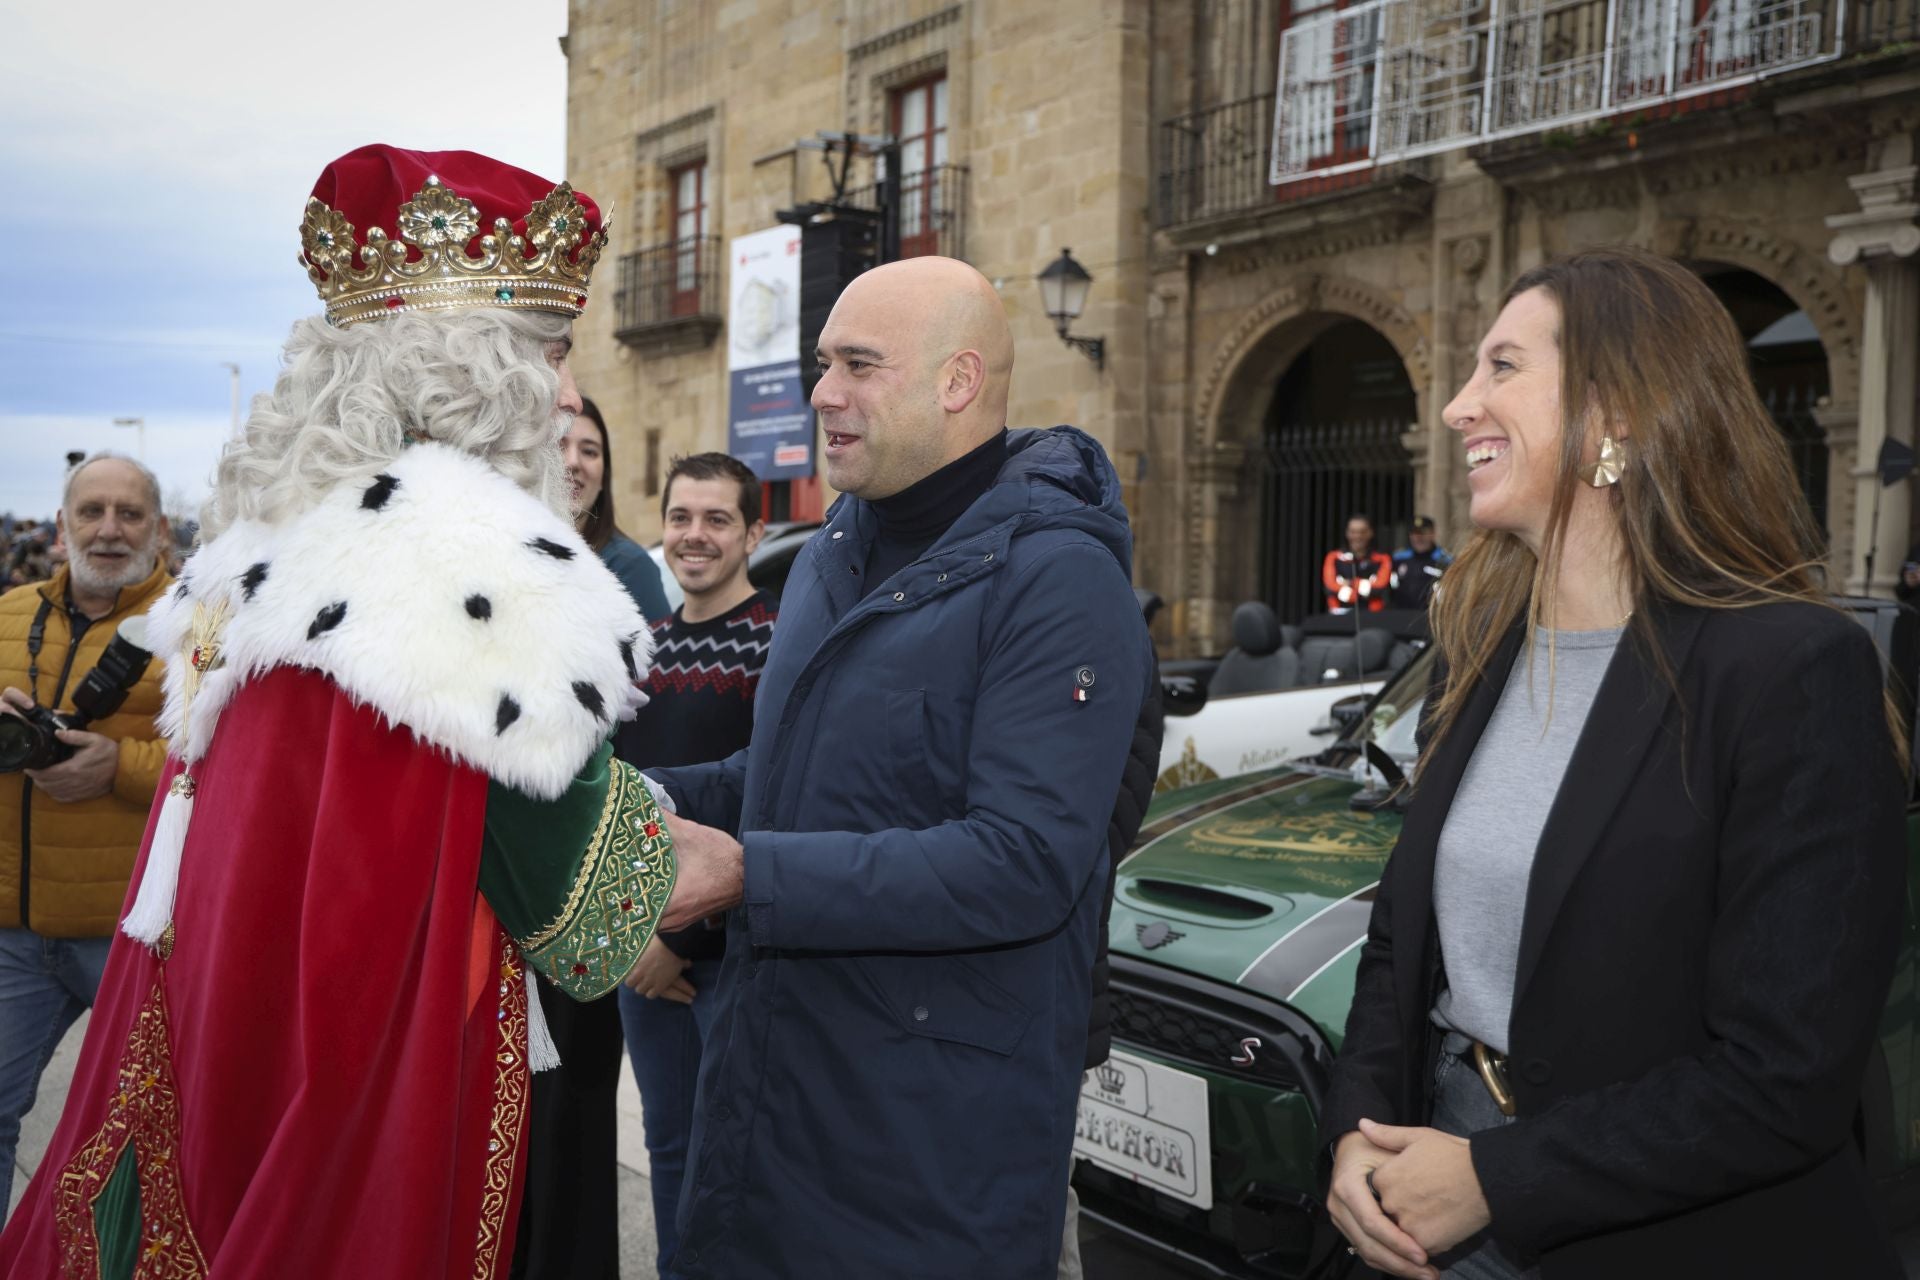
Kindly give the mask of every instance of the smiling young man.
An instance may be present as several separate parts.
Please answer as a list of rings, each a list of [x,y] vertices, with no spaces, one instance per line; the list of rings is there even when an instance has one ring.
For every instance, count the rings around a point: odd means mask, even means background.
[[[640,768],[698,764],[724,759],[747,746],[752,732],[755,695],[775,627],[776,602],[748,579],[747,560],[761,540],[760,481],[753,471],[729,454],[707,453],[676,459],[669,468],[663,501],[665,560],[686,597],[680,610],[653,623],[654,664],[646,686],[649,702],[619,734],[621,757]],[[678,1243],[675,1222],[693,1117],[694,1094],[725,942],[724,930],[699,924],[652,939],[619,992],[619,1006],[642,1106],[660,1274],[671,1274]]]

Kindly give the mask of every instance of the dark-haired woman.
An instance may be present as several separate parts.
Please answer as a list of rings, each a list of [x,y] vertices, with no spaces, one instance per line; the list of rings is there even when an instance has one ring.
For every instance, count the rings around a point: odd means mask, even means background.
[[[561,1059],[561,1066],[533,1075],[526,1180],[511,1276],[515,1280],[618,1280],[616,1098],[624,1036],[615,996],[578,1003],[542,980],[540,1004]],[[561,440],[577,530],[625,586],[649,623],[670,613],[658,566],[615,524],[610,440],[598,406],[583,397],[582,408]]]
[[[1437,593],[1432,618],[1442,665],[1426,709],[1428,744],[1402,835],[1381,881],[1322,1128],[1334,1151],[1332,1219],[1366,1263],[1401,1277],[1900,1277],[1852,1129],[1899,941],[1904,896],[1904,747],[1889,728],[1879,660],[1863,627],[1822,602],[1818,541],[1781,437],[1755,395],[1734,323],[1698,278],[1673,262],[1635,250],[1594,250],[1546,264],[1518,278],[1445,420],[1463,442],[1476,536]]]
[[[614,498],[609,485],[613,466],[609,433],[596,403],[582,396],[582,407],[561,442],[570,487],[576,527],[633,597],[649,623],[665,617],[672,611],[663,587],[661,571],[650,555],[617,527],[614,514]]]

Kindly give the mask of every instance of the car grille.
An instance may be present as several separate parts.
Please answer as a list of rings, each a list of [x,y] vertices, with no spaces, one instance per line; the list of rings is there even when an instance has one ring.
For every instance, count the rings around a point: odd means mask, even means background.
[[[1269,1049],[1270,1035],[1255,1027],[1251,1019],[1244,1022],[1170,1003],[1144,991],[1131,990],[1117,984],[1111,990],[1114,1038],[1136,1047],[1220,1074],[1235,1076],[1288,1088],[1299,1088],[1299,1082],[1289,1063],[1275,1048]],[[1242,1040],[1252,1037],[1263,1042],[1253,1049],[1251,1065],[1235,1065],[1232,1060],[1241,1054]]]

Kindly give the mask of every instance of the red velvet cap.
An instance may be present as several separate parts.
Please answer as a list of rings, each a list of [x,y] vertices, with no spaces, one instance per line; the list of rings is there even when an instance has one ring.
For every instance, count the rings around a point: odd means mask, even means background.
[[[601,214],[592,199],[518,168],[469,151],[421,152],[376,143],[353,151],[326,166],[314,188],[302,229],[303,258],[335,324],[349,324],[401,310],[443,310],[475,306],[531,308],[577,315],[585,305],[588,276],[607,240]]]

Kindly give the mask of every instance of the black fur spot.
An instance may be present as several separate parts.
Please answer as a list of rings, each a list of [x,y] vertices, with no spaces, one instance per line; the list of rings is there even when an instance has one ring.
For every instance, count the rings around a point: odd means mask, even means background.
[[[560,560],[571,560],[574,555],[573,550],[566,546],[555,543],[543,537],[535,537],[527,545],[533,549]]]
[[[190,586],[187,581],[181,580],[177,585],[174,591],[176,598],[184,600],[189,596]]]
[[[521,711],[519,704],[510,696],[502,694],[498,704],[496,714],[496,735],[501,734],[519,718]]]
[[[490,601],[484,595],[475,594],[468,597],[465,602],[465,609],[469,616],[478,620],[489,620],[492,612]]]
[[[376,476],[373,484],[362,494],[361,507],[366,510],[379,511],[384,507],[401,482],[395,477],[386,473],[381,473]]]
[[[268,565],[263,561],[251,566],[242,576],[240,580],[243,590],[243,600],[251,601],[260,585],[265,581],[268,575]]]
[[[607,719],[604,699],[598,689],[588,682],[574,682],[571,689],[581,705],[597,718]]]
[[[347,602],[339,601],[320,610],[309,628],[307,638],[311,641],[316,639],[322,634],[335,628],[343,621],[347,611]]]
[[[638,680],[638,673],[634,655],[637,637],[627,637],[620,641],[620,649],[625,667],[630,679]]]

